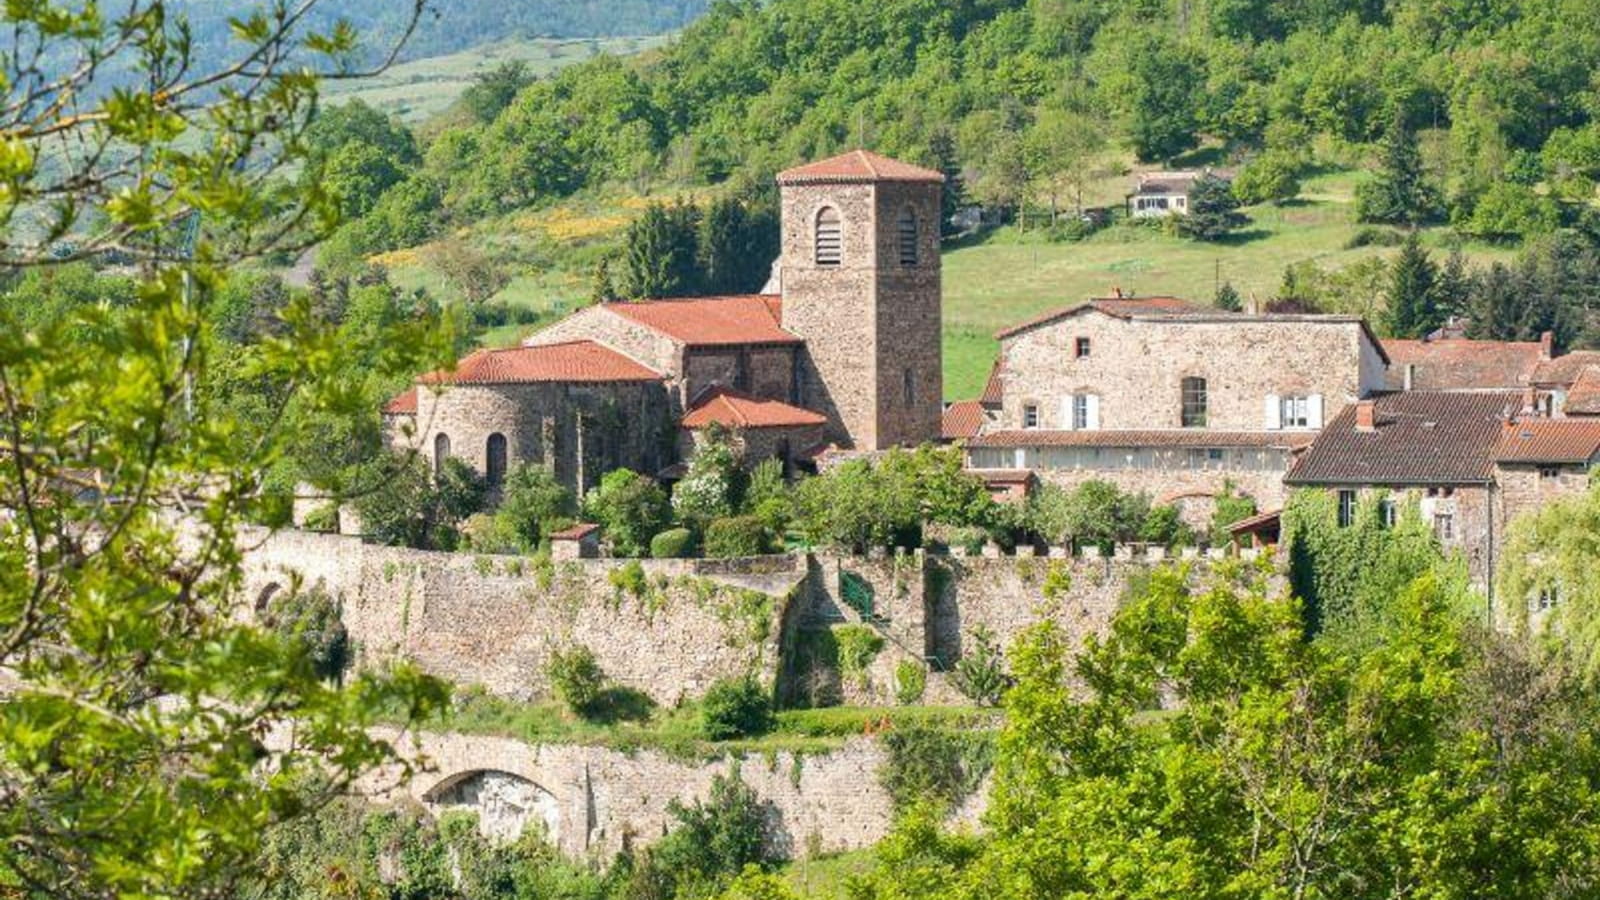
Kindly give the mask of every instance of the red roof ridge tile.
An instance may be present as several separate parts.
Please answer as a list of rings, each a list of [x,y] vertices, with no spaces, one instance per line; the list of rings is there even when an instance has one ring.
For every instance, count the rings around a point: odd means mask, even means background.
[[[741,294],[657,299],[627,302],[609,302],[600,305],[605,310],[680,343],[691,346],[722,346],[744,344],[800,344],[802,339],[782,329],[780,296],[767,294]]]
[[[416,415],[418,407],[417,387],[414,385],[390,399],[383,408],[382,412],[386,415]]]
[[[942,182],[946,179],[942,172],[914,165],[864,149],[855,149],[829,158],[800,165],[780,172],[777,177],[778,184],[872,182]]]

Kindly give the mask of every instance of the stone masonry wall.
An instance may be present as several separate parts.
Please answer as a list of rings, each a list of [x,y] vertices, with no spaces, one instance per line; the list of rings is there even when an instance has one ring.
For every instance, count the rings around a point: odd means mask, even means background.
[[[780,625],[789,597],[805,573],[791,556],[740,561],[692,560],[642,561],[570,560],[539,568],[533,561],[512,557],[480,557],[367,546],[352,538],[287,532],[272,536],[246,555],[248,598],[261,599],[295,584],[321,587],[340,600],[359,666],[399,657],[411,660],[433,675],[525,700],[546,694],[545,666],[553,652],[582,644],[594,652],[603,671],[618,684],[644,692],[663,705],[699,696],[717,679],[754,672],[771,682],[778,664]]]
[[[876,446],[915,445],[938,439],[943,405],[942,322],[942,290],[939,224],[942,206],[942,186],[934,183],[883,183],[876,186],[877,255],[879,263],[875,302],[875,348],[877,403]],[[913,212],[918,232],[917,264],[902,266],[899,253],[899,219],[906,209]]]

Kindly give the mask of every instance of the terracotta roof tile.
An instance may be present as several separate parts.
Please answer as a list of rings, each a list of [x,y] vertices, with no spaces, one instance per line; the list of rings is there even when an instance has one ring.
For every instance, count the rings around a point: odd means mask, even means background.
[[[720,388],[713,391],[684,416],[681,423],[684,428],[699,429],[715,424],[738,429],[754,428],[820,426],[828,420],[821,414],[774,400],[760,398],[728,389]]]
[[[979,400],[983,405],[997,407],[1003,404],[1003,380],[1000,375],[1004,367],[1004,355],[999,355],[994,362],[983,392]]]
[[[866,150],[858,149],[827,159],[803,165],[780,172],[777,178],[779,184],[877,182],[943,182],[946,178],[941,172],[909,164]]]
[[[580,540],[600,530],[600,525],[594,524],[580,523],[564,530],[550,534],[549,539],[554,540]]]
[[[1600,364],[1586,367],[1567,391],[1564,410],[1567,415],[1591,416],[1600,415]]]
[[[970,446],[988,448],[1067,447],[1137,448],[1142,447],[1207,448],[1253,447],[1293,449],[1308,444],[1314,435],[1302,432],[1235,432],[1194,429],[1142,430],[1096,430],[1064,431],[1031,429],[1002,431],[981,435],[970,442]]]
[[[1496,461],[1530,463],[1590,463],[1600,457],[1600,421],[1580,419],[1534,419],[1511,423],[1504,427],[1495,455]]]
[[[948,405],[943,412],[941,423],[941,435],[946,440],[966,440],[977,436],[985,420],[985,411],[982,401],[958,401]]]
[[[628,357],[593,341],[577,341],[568,343],[494,350],[478,350],[461,360],[453,372],[433,372],[419,378],[421,384],[492,384],[558,382],[625,382],[662,380],[662,376]]]
[[[1476,390],[1521,388],[1530,384],[1542,360],[1542,348],[1540,342],[1506,342],[1459,339],[1415,340],[1394,339],[1381,342],[1392,363],[1387,378],[1389,390],[1404,389],[1406,366],[1415,366],[1412,383],[1413,390]]]
[[[781,328],[781,299],[766,295],[733,296],[653,300],[642,302],[605,304],[605,309],[686,345],[695,346],[718,346],[752,344],[799,344],[801,339]]]
[[[1504,422],[1522,406],[1520,392],[1475,392],[1413,391],[1380,395],[1373,399],[1375,429],[1366,432],[1357,428],[1358,403],[1349,405],[1326,427],[1285,478],[1287,484],[1421,485],[1486,483],[1491,479],[1493,459]]]
[[[415,415],[418,409],[417,398],[417,388],[414,386],[390,399],[385,405],[382,411],[384,415]]]
[[[1534,377],[1535,382],[1540,385],[1563,386],[1574,384],[1585,369],[1591,366],[1600,366],[1600,351],[1575,351],[1547,361],[1540,365]]]

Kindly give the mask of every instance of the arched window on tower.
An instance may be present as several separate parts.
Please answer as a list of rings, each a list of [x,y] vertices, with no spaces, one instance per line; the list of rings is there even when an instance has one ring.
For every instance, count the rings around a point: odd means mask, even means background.
[[[842,262],[842,221],[838,211],[831,207],[825,207],[817,214],[815,241],[815,261],[818,266],[839,266]]]
[[[900,214],[897,225],[899,263],[903,266],[916,266],[919,261],[919,241],[917,216],[913,209],[906,207]]]
[[[451,454],[451,441],[447,434],[441,432],[436,435],[434,442],[434,469],[436,474],[441,471],[445,461]]]
[[[499,433],[495,433],[488,436],[486,448],[486,481],[491,488],[499,488],[503,483],[507,467],[507,441],[504,435]]]

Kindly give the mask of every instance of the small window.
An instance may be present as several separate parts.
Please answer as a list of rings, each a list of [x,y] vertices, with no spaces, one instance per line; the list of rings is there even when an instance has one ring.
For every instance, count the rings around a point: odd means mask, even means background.
[[[1539,477],[1543,480],[1554,480],[1560,477],[1561,472],[1560,467],[1546,466],[1539,468]]]
[[[503,483],[507,465],[507,440],[503,434],[495,433],[488,437],[486,447],[486,467],[485,474],[487,483],[491,487],[498,487]]]
[[[897,226],[899,259],[901,266],[916,266],[919,261],[919,233],[917,218],[915,212],[908,207],[901,212]]]
[[[451,456],[451,442],[449,436],[441,432],[436,435],[434,443],[434,452],[435,456],[434,463],[436,473],[441,472],[445,461]]]
[[[1039,427],[1039,411],[1036,405],[1029,404],[1024,406],[1023,411],[1023,425],[1025,429],[1035,429]]]
[[[1310,426],[1310,398],[1305,396],[1286,396],[1281,398],[1281,420],[1283,428],[1306,428]]]
[[[842,264],[842,222],[838,211],[831,207],[825,207],[817,214],[815,241],[815,261],[818,266],[838,266]]]
[[[1338,525],[1342,528],[1350,527],[1355,520],[1357,497],[1356,492],[1352,490],[1340,490],[1338,494]]]
[[[1560,603],[1560,593],[1558,587],[1554,583],[1539,588],[1533,604],[1534,612],[1547,612]]]
[[[914,370],[906,367],[903,371],[903,400],[905,406],[910,407],[914,405],[916,396],[915,385],[915,377]]]
[[[1380,522],[1382,527],[1391,529],[1396,525],[1398,517],[1398,511],[1396,501],[1391,498],[1385,498],[1380,505]]]
[[[1454,528],[1454,518],[1452,514],[1434,514],[1434,531],[1436,538],[1442,542],[1452,541],[1455,535]]]
[[[1089,404],[1089,397],[1085,395],[1075,395],[1072,401],[1072,429],[1077,430],[1085,430],[1090,427]]]
[[[1181,381],[1181,397],[1182,401],[1181,420],[1182,428],[1199,428],[1207,426],[1207,409],[1208,405],[1207,384],[1205,378],[1187,377]]]
[[[1088,337],[1077,337],[1075,343],[1075,359],[1082,359],[1090,357],[1091,353],[1091,339]]]

